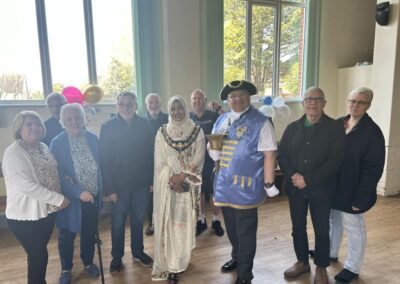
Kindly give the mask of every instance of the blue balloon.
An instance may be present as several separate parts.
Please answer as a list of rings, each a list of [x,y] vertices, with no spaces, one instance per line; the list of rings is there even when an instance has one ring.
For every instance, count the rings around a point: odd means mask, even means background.
[[[265,98],[264,96],[263,103],[265,105],[272,105],[273,101],[273,100],[271,96],[266,96]]]

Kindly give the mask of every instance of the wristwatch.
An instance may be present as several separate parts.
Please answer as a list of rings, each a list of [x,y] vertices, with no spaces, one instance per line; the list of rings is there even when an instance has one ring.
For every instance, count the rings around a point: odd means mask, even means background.
[[[264,187],[267,188],[271,188],[273,185],[274,187],[274,185],[273,181],[272,183],[270,182],[266,182],[268,183],[264,183]]]

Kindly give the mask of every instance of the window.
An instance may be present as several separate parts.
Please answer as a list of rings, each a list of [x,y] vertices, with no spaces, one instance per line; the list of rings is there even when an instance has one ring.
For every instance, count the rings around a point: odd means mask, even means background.
[[[0,55],[0,100],[43,100],[45,95],[53,91],[60,92],[65,86],[74,86],[82,90],[88,83],[97,83],[105,90],[105,96],[111,98],[121,91],[132,89],[134,82],[133,31],[131,0],[109,1],[75,0],[14,0],[12,1],[0,1],[0,38],[3,39]]]
[[[0,64],[0,100],[32,100],[43,99],[43,95],[41,71],[39,52],[38,36],[36,26],[35,1],[17,0],[11,1],[0,1],[0,35],[1,41]]]
[[[224,0],[224,82],[245,78],[255,83],[261,95],[281,96],[285,98],[293,98],[300,97],[303,85],[303,59],[305,24],[305,17],[307,6],[305,0],[282,1],[278,0]]]
[[[133,36],[131,10],[131,0],[121,0],[117,1],[97,1],[93,2],[93,19],[97,69],[98,79],[98,84],[104,89],[106,99],[114,97],[123,91],[132,90],[134,85],[134,63]]]
[[[45,2],[47,23],[49,51],[50,51],[50,59],[53,87],[53,91],[61,91],[63,87],[72,86],[82,89],[85,85],[89,83],[88,76],[88,63],[86,51],[85,31],[84,16],[82,0],[58,0],[56,1],[48,0]],[[60,13],[62,10],[62,16]]]

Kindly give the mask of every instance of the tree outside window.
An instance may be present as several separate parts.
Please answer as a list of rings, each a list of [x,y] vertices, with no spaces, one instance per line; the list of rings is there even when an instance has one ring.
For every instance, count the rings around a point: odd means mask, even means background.
[[[304,34],[305,28],[305,13],[306,5],[303,0],[292,1],[292,4],[287,1],[283,3],[278,0],[262,1],[224,0],[224,82],[245,78],[255,83],[258,88],[260,95],[282,96],[286,98],[293,98],[300,97],[302,88]],[[246,27],[246,17],[249,18],[250,27]],[[246,73],[246,59],[249,65]],[[250,33],[246,38],[246,31]]]

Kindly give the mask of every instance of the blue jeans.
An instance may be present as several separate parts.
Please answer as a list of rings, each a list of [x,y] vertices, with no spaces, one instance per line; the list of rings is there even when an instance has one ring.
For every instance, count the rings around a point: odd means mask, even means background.
[[[113,205],[112,214],[112,228],[111,232],[112,242],[112,249],[111,253],[113,258],[121,258],[124,256],[125,238],[125,223],[128,213],[130,216],[131,246],[131,251],[133,256],[138,256],[142,253],[144,248],[143,243],[143,224],[149,197],[149,188],[136,188],[129,191],[125,191],[118,193],[118,201]]]
[[[348,247],[346,260],[344,264],[344,268],[349,270],[354,273],[359,274],[364,257],[367,239],[365,223],[364,218],[364,214],[352,214],[332,209],[330,217],[330,237],[331,241],[330,252],[330,257],[338,257],[338,255],[342,239],[344,229],[346,229],[348,233]]]
[[[93,263],[94,254],[95,250],[95,237],[97,222],[96,224],[97,218],[96,217],[97,211],[96,207],[93,203],[87,202],[81,202],[82,214],[82,223],[80,235],[80,256],[85,266],[89,265]],[[77,234],[64,228],[59,228],[58,246],[62,269],[63,270],[71,270],[73,266],[74,240]]]

